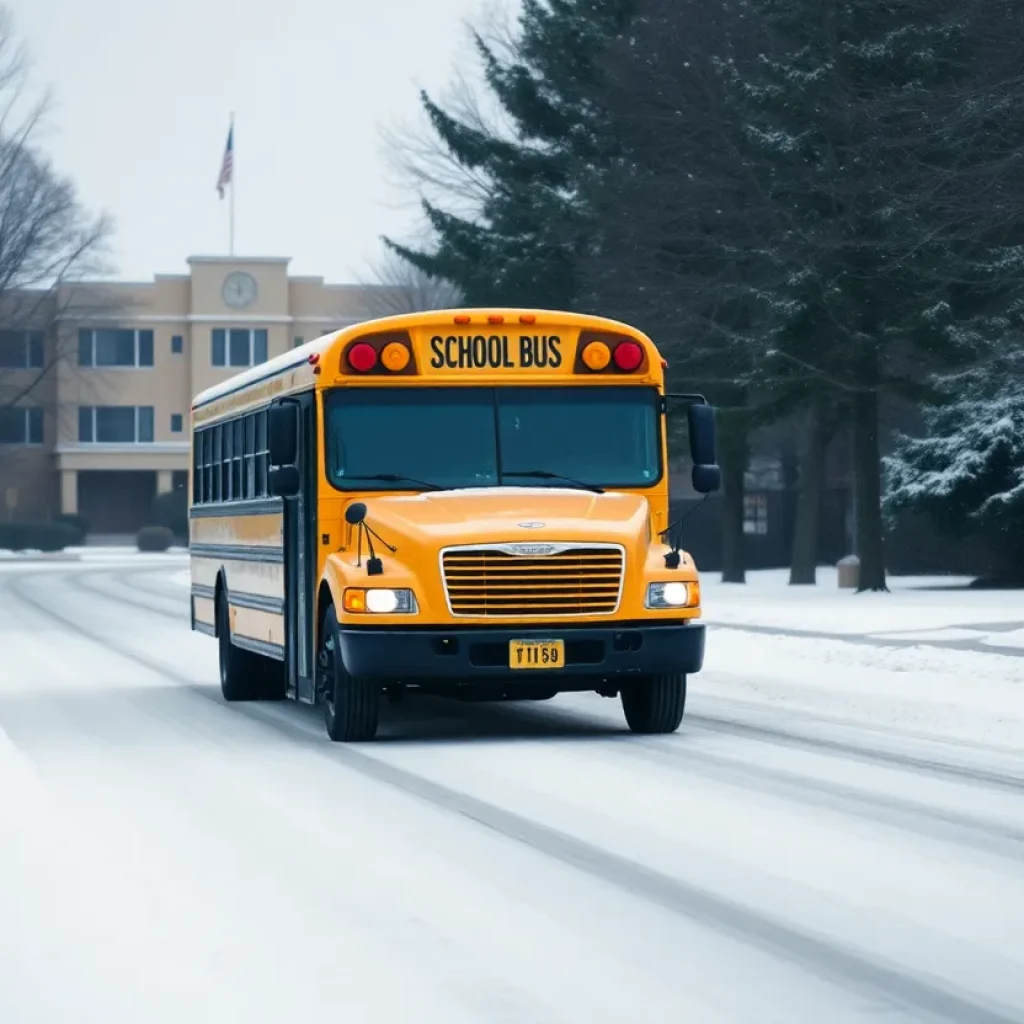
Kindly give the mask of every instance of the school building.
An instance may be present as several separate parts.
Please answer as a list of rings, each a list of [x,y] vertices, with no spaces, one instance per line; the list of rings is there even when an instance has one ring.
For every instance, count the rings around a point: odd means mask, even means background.
[[[192,397],[213,384],[314,337],[362,320],[405,310],[392,289],[370,285],[327,284],[322,278],[288,275],[289,258],[195,257],[188,259],[188,273],[159,275],[145,283],[91,282],[60,288],[55,294],[18,296],[17,308],[0,309],[0,514],[6,522],[48,519],[58,512],[83,514],[93,534],[129,534],[148,522],[155,494],[187,486],[189,459],[189,413]]]

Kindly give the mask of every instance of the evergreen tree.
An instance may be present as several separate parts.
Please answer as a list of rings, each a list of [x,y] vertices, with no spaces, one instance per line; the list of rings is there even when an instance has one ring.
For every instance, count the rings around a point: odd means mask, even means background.
[[[1018,247],[1022,239],[1020,151],[1024,141],[1024,122],[1018,114],[1022,80],[1019,57],[1024,39],[1024,18],[1013,0],[938,1],[928,4],[851,0],[821,11],[817,24],[784,0],[767,0],[766,12],[786,46],[756,82],[766,119],[755,126],[789,169],[774,188],[782,203],[802,211],[787,242],[798,261],[810,268],[802,290],[789,293],[816,321],[815,329],[789,338],[785,352],[836,384],[836,398],[852,416],[862,588],[885,588],[882,542],[879,405],[888,394],[919,400],[934,398],[927,371],[964,364],[1001,342],[1020,286]]]
[[[622,151],[615,166],[599,180],[595,219],[603,227],[587,259],[590,293],[661,339],[674,337],[669,362],[691,382],[701,382],[727,407],[746,409],[747,424],[812,404],[818,431],[827,436],[838,418],[852,421],[862,589],[885,589],[879,413],[886,396],[929,399],[929,371],[969,361],[986,342],[985,318],[1007,285],[984,272],[986,262],[1004,262],[1017,168],[1019,114],[1007,102],[1017,91],[1022,15],[1009,0],[938,0],[926,5],[910,0],[836,0],[738,0],[711,5],[683,0],[641,0],[629,37],[620,44],[606,107]],[[727,495],[742,488],[742,440],[731,454],[726,444]],[[823,445],[813,444],[807,457],[817,459]]]
[[[977,351],[981,357],[965,371],[937,379],[940,404],[926,412],[926,432],[922,438],[899,437],[894,454],[886,462],[886,507],[892,514],[904,508],[922,513],[956,536],[982,535],[995,555],[994,577],[1019,584],[1024,578],[1024,406],[1019,384],[1024,378],[1024,170],[1019,157],[1024,148],[1024,72],[1019,56],[1024,46],[1024,9],[1008,1],[984,0],[970,6],[971,84],[948,114],[949,135],[959,137],[963,151],[947,189],[936,196],[958,225],[953,232],[955,258],[944,268],[948,284],[945,298],[927,311],[937,328]]]
[[[887,482],[886,509],[892,513],[907,509],[928,515],[936,524],[956,537],[979,535],[985,539],[993,556],[992,579],[1018,586],[1024,584],[1024,391],[1019,383],[1024,379],[1024,345],[1018,332],[1017,345],[991,361],[941,382],[948,402],[927,412],[927,432],[922,438],[901,437],[893,455],[886,460]],[[1018,330],[1024,309],[1017,309]]]
[[[484,177],[486,196],[477,216],[467,217],[425,200],[424,208],[437,242],[432,250],[417,250],[386,240],[391,249],[433,277],[453,281],[469,304],[527,305],[568,308],[577,302],[577,257],[588,236],[588,217],[578,185],[580,173],[607,160],[609,143],[602,114],[593,102],[603,51],[628,22],[635,0],[524,0],[514,56],[504,61],[478,34],[475,38],[487,84],[513,128],[507,135],[466,123],[422,93],[421,100],[432,127],[454,161]]]
[[[770,298],[788,314],[779,333],[777,372],[816,381],[832,390],[833,400],[848,409],[852,422],[861,589],[885,589],[881,487],[880,401],[886,394],[925,397],[921,368],[947,366],[972,354],[965,333],[947,330],[933,312],[946,298],[948,274],[957,257],[956,222],[943,207],[941,188],[951,168],[963,159],[964,140],[949,134],[949,115],[970,87],[970,39],[962,3],[859,0],[823,5],[807,0],[756,0],[753,6],[770,32],[771,47],[753,66],[732,68],[734,91],[749,112],[748,137],[760,150],[759,179],[787,221],[775,244],[776,257],[790,270],[785,285]]]
[[[722,66],[737,54],[750,54],[757,28],[728,3],[707,4],[704,0],[641,0],[629,31],[610,52],[601,97],[618,149],[612,165],[586,179],[588,201],[598,228],[580,266],[587,304],[640,327],[653,337],[669,361],[668,376],[672,389],[705,392],[719,410],[720,458],[723,467],[722,572],[726,582],[744,582],[744,477],[748,459],[748,434],[760,414],[770,418],[763,366],[769,325],[762,297],[782,283],[770,247],[778,216],[752,175],[740,111],[730,101]]]

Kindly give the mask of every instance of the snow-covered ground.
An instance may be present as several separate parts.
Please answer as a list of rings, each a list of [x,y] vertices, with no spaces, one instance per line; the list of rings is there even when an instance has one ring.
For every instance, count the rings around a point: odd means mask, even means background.
[[[864,724],[874,722],[985,742],[1024,746],[1024,592],[969,589],[969,580],[952,577],[892,577],[889,593],[858,593],[837,588],[835,569],[819,569],[817,586],[789,587],[787,571],[775,570],[748,573],[748,583],[730,586],[709,573],[701,585],[707,621],[715,627],[708,640],[708,664],[717,672],[730,674],[732,693],[776,708],[844,717]]]
[[[838,588],[836,568],[819,567],[816,586],[788,586],[788,570],[767,570],[748,572],[746,584],[722,584],[718,574],[705,574],[701,583],[708,618],[723,624],[761,626],[820,633],[872,635],[881,639],[936,642],[987,637],[992,646],[1001,646],[999,639],[1008,626],[1013,626],[1014,642],[1005,645],[1024,648],[1024,590],[972,590],[970,577],[943,576],[927,577],[888,577],[889,592],[858,592]]]
[[[535,705],[477,706],[416,699],[386,708],[380,743],[348,747],[327,743],[318,711],[286,705],[225,706],[216,687],[216,642],[188,631],[185,562],[118,561],[5,569],[0,583],[0,1022],[255,1022],[334,1017],[373,1024],[415,1021],[761,1024],[936,1021],[994,1024],[1024,1021],[1024,758],[1020,657],[933,645],[882,646],[871,633],[911,619],[917,595],[860,595],[891,610],[857,630],[834,630],[822,610],[815,631],[847,638],[770,635],[741,627],[806,628],[806,609],[860,600],[824,586],[801,598],[757,576],[747,591],[706,582],[709,634],[706,671],[692,678],[687,719],[674,737],[641,738],[625,734],[618,703],[584,694]],[[993,596],[968,594],[940,614],[981,624],[1006,621],[968,607]]]

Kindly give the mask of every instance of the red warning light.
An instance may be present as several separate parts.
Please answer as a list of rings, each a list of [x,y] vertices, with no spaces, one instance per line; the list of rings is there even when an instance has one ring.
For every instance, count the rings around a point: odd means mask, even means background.
[[[643,348],[634,341],[623,341],[616,346],[613,352],[613,360],[618,368],[625,372],[631,372],[637,369],[643,361]]]
[[[350,366],[358,372],[364,373],[373,369],[377,363],[378,357],[376,349],[368,343],[363,342],[355,345],[349,350],[347,358]]]

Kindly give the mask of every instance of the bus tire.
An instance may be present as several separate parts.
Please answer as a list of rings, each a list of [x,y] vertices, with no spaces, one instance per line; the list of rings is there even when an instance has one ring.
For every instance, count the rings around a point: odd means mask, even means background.
[[[321,635],[321,648],[318,654],[318,671],[324,672],[323,689],[326,727],[329,738],[335,742],[357,742],[375,739],[378,727],[381,690],[379,686],[371,680],[350,675],[345,668],[341,655],[340,630],[333,604],[327,610]]]
[[[621,692],[621,701],[627,724],[632,732],[643,734],[666,734],[675,732],[681,723],[684,714],[686,695],[686,676],[682,674],[660,674],[643,678],[623,686]]]
[[[284,664],[236,646],[231,641],[230,617],[227,598],[222,593],[217,605],[220,676],[222,696],[229,702],[284,699],[285,691]]]

